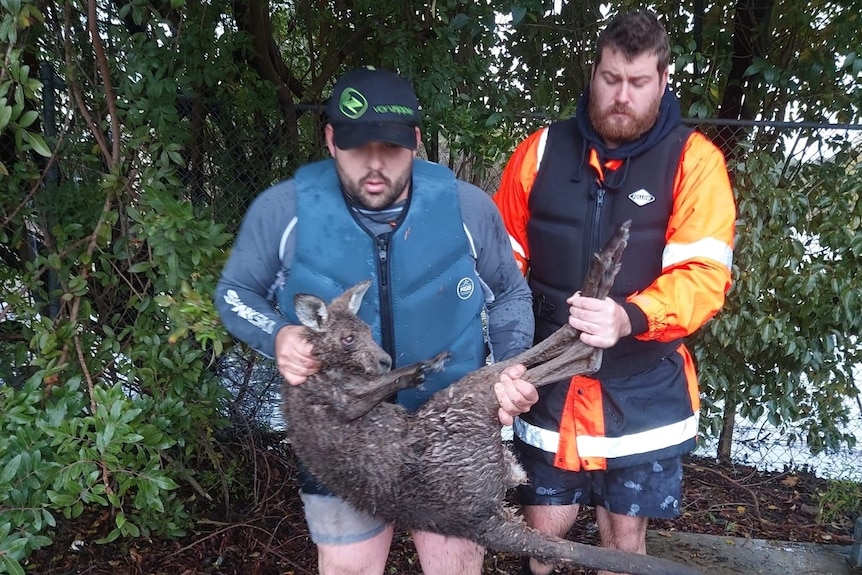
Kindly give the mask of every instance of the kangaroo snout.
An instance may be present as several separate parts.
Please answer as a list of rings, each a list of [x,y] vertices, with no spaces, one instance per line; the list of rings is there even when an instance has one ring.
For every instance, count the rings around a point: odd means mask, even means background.
[[[386,356],[387,357],[382,357],[378,360],[379,364],[379,369],[378,373],[382,374],[387,372],[391,370],[392,365],[392,361],[390,357]]]

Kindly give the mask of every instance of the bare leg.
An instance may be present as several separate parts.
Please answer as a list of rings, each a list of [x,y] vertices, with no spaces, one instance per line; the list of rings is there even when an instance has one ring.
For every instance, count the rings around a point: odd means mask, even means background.
[[[612,513],[601,507],[596,507],[596,516],[603,547],[641,554],[646,554],[646,546],[645,541],[648,522],[648,517],[634,517]],[[608,571],[600,571],[598,575],[610,575]]]
[[[576,520],[580,505],[524,505],[522,510],[526,523],[531,527],[543,532],[564,538]],[[553,569],[555,565],[539,563],[537,560],[530,558],[530,568],[535,575],[549,575]]]
[[[370,539],[356,543],[340,545],[318,545],[318,562],[320,575],[383,575],[393,535],[393,526],[389,525],[381,533]]]
[[[484,561],[484,548],[472,541],[428,532],[417,531],[412,534],[424,575],[481,575]]]

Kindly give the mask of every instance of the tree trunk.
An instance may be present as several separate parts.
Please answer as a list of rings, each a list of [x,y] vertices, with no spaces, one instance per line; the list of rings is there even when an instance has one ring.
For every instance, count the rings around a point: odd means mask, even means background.
[[[753,119],[758,108],[745,97],[751,95],[751,88],[747,86],[746,72],[756,57],[765,58],[771,23],[771,17],[774,0],[737,0],[733,25],[733,39],[732,62],[718,115],[723,119]],[[738,144],[745,134],[744,129],[736,126],[722,126],[719,130],[718,144],[728,159],[732,158]]]
[[[717,454],[720,461],[727,462],[731,461],[731,452],[733,441],[733,435],[737,409],[737,403],[732,401],[728,400],[725,404],[722,420],[722,429],[719,437],[718,452]]]

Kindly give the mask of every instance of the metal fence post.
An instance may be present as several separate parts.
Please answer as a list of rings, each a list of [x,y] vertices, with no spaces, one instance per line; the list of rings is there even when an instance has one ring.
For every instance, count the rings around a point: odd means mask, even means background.
[[[862,516],[859,516],[856,521],[853,538],[853,542],[848,560],[852,567],[858,569],[862,569]]]

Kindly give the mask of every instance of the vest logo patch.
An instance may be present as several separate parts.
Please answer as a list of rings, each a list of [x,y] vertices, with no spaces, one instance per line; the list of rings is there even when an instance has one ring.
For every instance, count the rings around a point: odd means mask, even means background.
[[[646,190],[643,188],[628,195],[628,198],[637,205],[641,207],[653,202],[657,199]]]
[[[460,280],[457,285],[457,294],[460,299],[465,300],[469,299],[472,295],[474,291],[474,284],[472,279],[465,277]]]

